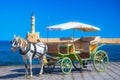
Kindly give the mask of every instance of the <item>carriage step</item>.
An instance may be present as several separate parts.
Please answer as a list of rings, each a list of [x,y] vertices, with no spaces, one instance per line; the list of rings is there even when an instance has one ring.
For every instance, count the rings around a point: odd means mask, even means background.
[[[85,65],[84,64],[83,68],[87,68],[89,66]]]
[[[93,65],[83,65],[83,68],[91,67]]]

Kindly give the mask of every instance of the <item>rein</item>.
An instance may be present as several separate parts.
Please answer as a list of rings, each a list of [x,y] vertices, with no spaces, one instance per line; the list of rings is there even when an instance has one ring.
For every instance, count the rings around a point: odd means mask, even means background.
[[[36,48],[35,44],[33,44],[35,51],[34,49],[32,58],[33,59],[36,53]]]

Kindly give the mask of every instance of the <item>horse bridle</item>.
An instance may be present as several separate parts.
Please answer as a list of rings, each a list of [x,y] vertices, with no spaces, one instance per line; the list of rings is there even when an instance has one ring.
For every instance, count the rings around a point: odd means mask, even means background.
[[[11,47],[16,50],[16,48],[17,50],[20,46],[17,45],[21,43],[17,42],[19,41],[15,41],[15,38],[12,42],[11,40],[11,43],[15,42],[13,43],[18,46],[14,46]]]

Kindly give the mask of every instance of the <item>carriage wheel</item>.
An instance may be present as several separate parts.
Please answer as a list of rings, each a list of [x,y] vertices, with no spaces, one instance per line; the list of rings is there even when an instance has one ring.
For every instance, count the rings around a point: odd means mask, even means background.
[[[72,68],[72,62],[70,58],[66,57],[62,59],[61,64],[61,69],[64,74],[69,74],[71,72]]]
[[[49,64],[51,65],[48,64],[44,66],[44,71],[47,73],[52,73],[54,71],[55,65],[56,64]]]
[[[81,61],[75,60],[73,61],[72,62],[72,63],[74,67],[76,70],[81,71],[82,69],[80,62]]]
[[[107,69],[109,61],[108,56],[106,52],[102,50],[99,50],[99,52],[98,50],[94,56],[93,60],[94,66],[97,71],[105,71]]]

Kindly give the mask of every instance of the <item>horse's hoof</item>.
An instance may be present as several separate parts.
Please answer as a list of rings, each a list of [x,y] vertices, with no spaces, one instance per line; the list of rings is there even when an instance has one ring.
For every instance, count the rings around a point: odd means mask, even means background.
[[[31,79],[34,77],[31,75],[30,78]]]
[[[26,80],[28,77],[29,76],[25,75],[24,78]]]
[[[39,74],[39,77],[42,77],[42,74]]]

